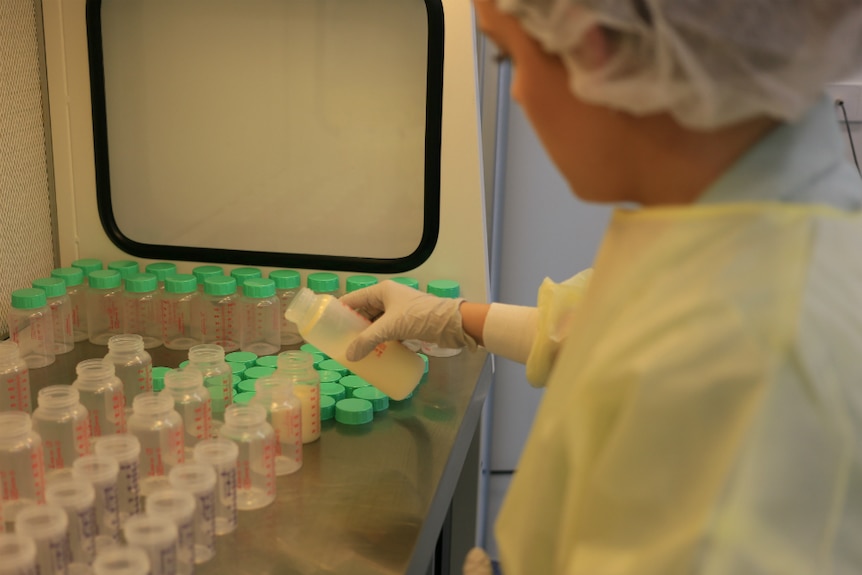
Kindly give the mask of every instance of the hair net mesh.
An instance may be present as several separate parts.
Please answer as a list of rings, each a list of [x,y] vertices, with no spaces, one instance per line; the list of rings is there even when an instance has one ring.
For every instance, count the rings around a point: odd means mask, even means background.
[[[862,0],[496,0],[499,9],[515,14],[529,34],[538,40],[548,52],[559,54],[567,68],[571,90],[583,100],[638,114],[669,112],[683,125],[697,129],[712,129],[763,114],[789,122],[799,118],[823,92],[823,86],[862,68]],[[615,47],[609,62],[597,69],[583,65],[578,58],[578,49],[586,32],[598,26],[608,31]]]

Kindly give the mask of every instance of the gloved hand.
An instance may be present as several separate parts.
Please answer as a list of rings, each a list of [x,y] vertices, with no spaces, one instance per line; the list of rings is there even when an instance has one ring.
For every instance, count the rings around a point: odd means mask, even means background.
[[[468,552],[463,567],[463,575],[493,575],[493,569],[491,561],[489,557],[484,550],[478,547],[474,547]]]
[[[415,339],[437,344],[442,347],[455,348],[466,346],[471,349],[476,349],[476,342],[464,332],[459,308],[464,299],[440,298],[390,280],[378,284],[349,293],[341,298],[342,302],[373,320],[373,324],[363,331],[350,345],[346,351],[346,358],[351,361],[356,361],[367,355],[379,344],[385,341]]]

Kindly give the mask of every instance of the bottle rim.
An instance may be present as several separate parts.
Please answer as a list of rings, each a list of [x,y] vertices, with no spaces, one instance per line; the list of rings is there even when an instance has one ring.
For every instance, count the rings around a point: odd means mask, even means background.
[[[139,440],[133,435],[127,434],[117,434],[101,437],[96,440],[94,449],[96,455],[104,457],[112,458],[119,463],[124,463],[137,460],[141,449]]]
[[[68,408],[74,406],[79,403],[80,399],[79,391],[70,385],[52,385],[39,390],[37,397],[37,404],[38,408],[55,409]]]
[[[134,397],[132,405],[133,414],[138,415],[160,415],[172,411],[174,406],[174,401],[170,396],[161,394],[154,392],[145,392]]]
[[[86,509],[93,505],[95,500],[95,491],[92,484],[85,479],[73,478],[49,484],[46,488],[45,496],[47,503],[58,506],[64,509],[77,511]]]
[[[177,528],[173,521],[164,516],[138,514],[128,518],[123,528],[123,532],[127,541],[131,545],[152,546],[161,546],[171,544],[177,540],[178,534]]]
[[[119,466],[116,460],[110,457],[92,454],[88,454],[79,457],[72,463],[73,477],[79,477],[94,484],[98,484],[115,481],[119,472]]]
[[[24,412],[14,411],[0,413],[0,438],[18,438],[29,434],[32,429],[32,424],[30,415]]]
[[[17,342],[9,340],[0,341],[0,361],[11,361],[17,359],[21,359]]]
[[[61,507],[50,504],[42,504],[25,507],[18,512],[15,518],[15,531],[19,533],[40,539],[52,538],[65,533],[68,527],[68,519],[66,511]]]
[[[186,368],[184,369],[172,369],[164,373],[163,381],[165,389],[174,390],[191,390],[203,385],[203,374],[198,370],[194,368]]]
[[[4,567],[13,572],[31,565],[35,562],[37,550],[35,542],[32,538],[21,534],[13,533],[0,533],[0,556],[3,556]]]
[[[304,370],[310,367],[313,369],[314,359],[313,355],[307,352],[299,350],[288,350],[277,355],[277,370],[289,372]]]
[[[222,346],[215,344],[198,344],[190,348],[188,353],[189,361],[192,363],[210,363],[221,362],[225,360],[225,351]]]
[[[143,337],[138,334],[120,334],[109,337],[107,346],[110,352],[135,352],[144,350],[144,344]]]
[[[114,546],[99,551],[93,563],[94,569],[98,571],[101,567],[113,569],[121,573],[149,573],[150,562],[147,553],[140,548],[128,546]]]
[[[193,516],[196,508],[196,500],[192,493],[175,488],[167,488],[156,491],[147,495],[145,512],[150,515],[167,517],[178,523],[187,520]]]
[[[99,380],[104,380],[109,379],[115,376],[116,370],[115,366],[109,361],[102,358],[90,359],[78,363],[76,367],[76,373],[79,379],[90,381]]]
[[[196,444],[193,451],[195,460],[204,463],[212,465],[225,465],[234,464],[238,458],[239,450],[235,442],[225,438],[213,438],[200,441]]]
[[[266,410],[262,406],[254,405],[248,405],[232,404],[226,408],[224,415],[226,424],[237,427],[255,427],[266,422]]]
[[[170,483],[174,488],[185,491],[189,491],[195,494],[200,494],[213,490],[216,484],[217,478],[213,466],[199,462],[186,462],[177,465],[172,468],[169,473],[169,479]]]

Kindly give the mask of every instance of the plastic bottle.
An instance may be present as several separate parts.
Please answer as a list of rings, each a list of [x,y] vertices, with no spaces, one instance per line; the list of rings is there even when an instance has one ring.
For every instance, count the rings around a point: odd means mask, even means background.
[[[214,470],[216,475],[214,519],[216,535],[223,535],[231,532],[237,527],[237,460],[239,452],[237,444],[228,439],[219,437],[199,442],[194,449],[194,461],[211,466]]]
[[[366,357],[356,362],[347,361],[345,354],[347,347],[358,334],[370,324],[368,320],[330,295],[318,295],[304,289],[297,294],[287,312],[287,317],[296,323],[305,340],[314,345],[395,400],[400,400],[409,395],[420,381],[424,368],[424,362],[415,354],[397,342],[387,342],[380,345]]]
[[[177,529],[177,565],[176,574],[187,575],[194,571],[195,557],[195,536],[194,525],[196,501],[191,493],[171,488],[165,488],[150,494],[147,499],[145,513],[150,516],[164,517],[172,521]]]
[[[94,561],[96,550],[95,541],[98,528],[95,504],[95,492],[93,487],[87,480],[71,478],[49,485],[46,491],[46,503],[65,509],[68,520],[68,529],[71,565],[77,565],[79,569],[85,569]]]
[[[140,270],[138,262],[131,260],[116,260],[108,263],[107,269],[118,271],[121,275],[122,279],[126,279],[131,276],[139,274]]]
[[[81,269],[73,267],[65,267],[53,269],[50,276],[62,279],[66,286],[66,292],[70,300],[72,320],[73,337],[73,341],[77,343],[88,339],[86,316],[87,302],[87,287],[84,282],[84,274]]]
[[[233,371],[226,361],[224,349],[214,344],[201,344],[189,349],[189,365],[202,373],[204,385],[208,389],[212,402],[211,406],[213,419],[220,421],[224,421],[224,410],[232,403],[233,395],[232,385],[233,377]]]
[[[147,553],[142,549],[135,547],[119,545],[99,552],[93,564],[93,575],[150,575],[150,562]]]
[[[185,460],[183,437],[183,422],[180,414],[175,411],[172,397],[168,394],[148,392],[138,395],[133,402],[133,412],[128,421],[128,432],[139,439],[141,447],[139,459],[140,486],[141,494],[147,496],[159,487],[167,485],[167,475],[173,466]]]
[[[11,340],[0,341],[0,412],[7,411],[19,411],[30,413],[31,409],[30,396],[30,386],[29,369],[26,362],[20,356],[17,343]]]
[[[73,387],[78,390],[80,401],[88,411],[90,424],[90,434],[92,438],[125,432],[126,427],[125,404],[125,398],[123,384],[115,374],[115,368],[113,364],[103,359],[90,359],[78,363],[76,367],[77,378],[73,383]]]
[[[108,341],[108,353],[104,359],[113,364],[115,369],[115,375],[122,381],[125,399],[127,416],[131,413],[128,408],[136,395],[152,391],[152,358],[144,348],[144,341],[142,336],[137,334],[123,334],[112,336]]]
[[[340,288],[340,280],[337,274],[329,272],[318,272],[307,275],[307,288],[319,295],[327,294],[337,298],[344,294]]]
[[[209,464],[190,461],[174,467],[169,474],[169,480],[172,487],[177,490],[189,493],[195,498],[196,503],[194,515],[194,563],[199,564],[206,562],[215,555],[215,493],[217,480],[214,468]]]
[[[178,350],[186,350],[200,342],[200,328],[194,325],[193,318],[198,318],[199,294],[197,290],[197,282],[194,276],[189,274],[178,274],[165,278],[165,292],[161,304],[162,338],[164,346],[169,349]]]
[[[426,289],[427,293],[443,298],[458,298],[460,295],[460,284],[452,280],[433,280],[427,283]],[[427,342],[422,342],[421,347],[421,351],[425,354],[432,357],[451,357],[461,353],[462,348],[444,348],[439,346],[435,343]]]
[[[164,292],[164,284],[166,277],[177,274],[177,267],[175,264],[168,262],[157,262],[146,265],[145,271],[156,276],[158,286],[157,288],[159,292]]]
[[[42,439],[32,428],[30,416],[24,412],[0,412],[0,492],[3,498],[3,515],[6,522],[14,521],[18,511],[32,504],[44,503],[45,485]]]
[[[255,381],[255,395],[249,403],[251,405],[259,405],[266,409],[268,421],[275,431],[276,437],[276,444],[275,467],[277,476],[288,475],[298,471],[302,466],[302,405],[300,399],[292,392],[293,384],[277,377],[272,376],[259,379]]]
[[[87,294],[87,320],[89,341],[96,345],[106,345],[111,336],[122,333],[122,301],[121,274],[115,270],[98,270],[90,273],[88,277],[89,287]]]
[[[72,465],[73,478],[86,481],[93,487],[96,530],[95,545],[97,552],[116,544],[119,540],[119,518],[118,485],[119,464],[113,458],[92,454],[78,457]]]
[[[149,273],[133,275],[125,279],[125,287],[122,298],[123,304],[122,316],[123,320],[123,331],[128,334],[139,334],[143,339],[143,345],[145,349],[151,349],[162,345],[161,334],[161,323],[159,318],[160,306],[157,275]]]
[[[134,435],[123,433],[100,438],[95,443],[95,454],[100,457],[108,458],[116,462],[118,466],[117,485],[116,493],[119,521],[120,526],[124,525],[128,518],[140,513],[140,476],[139,461],[141,450],[141,445],[138,439]]]
[[[192,271],[192,275],[194,275],[196,279],[198,292],[203,292],[205,289],[205,283],[207,279],[217,277],[224,277],[224,271],[221,266],[211,265],[196,266]]]
[[[59,278],[50,277],[37,279],[32,282],[32,288],[41,289],[46,293],[46,302],[52,313],[52,318],[55,356],[70,352],[74,349],[74,339],[72,319],[72,308],[71,301],[66,292],[65,282]]]
[[[79,391],[70,385],[52,385],[39,390],[37,397],[37,407],[33,413],[32,420],[33,429],[40,435],[43,445],[46,478],[50,479],[56,471],[71,467],[77,458],[90,452],[90,442],[89,415],[86,408],[80,403]]]
[[[17,343],[20,356],[24,359],[30,369],[44,367],[50,365],[55,361],[52,314],[50,309],[47,305],[47,299],[44,291],[36,288],[25,288],[11,292],[11,308],[7,317],[11,340]]]
[[[84,258],[72,262],[70,266],[80,269],[84,276],[84,281],[85,285],[89,286],[89,274],[95,271],[103,270],[103,264],[101,260],[90,258]]]
[[[302,426],[302,442],[305,444],[313,442],[319,439],[321,431],[320,420],[320,378],[313,366],[313,356],[306,352],[294,350],[281,353],[278,357],[278,367],[275,375],[277,379],[293,384],[293,392],[300,400],[302,408],[301,422]]]
[[[238,443],[239,451],[237,462],[237,507],[241,510],[257,509],[266,506],[274,500],[276,487],[274,458],[275,454],[275,432],[266,421],[266,411],[258,405],[230,405],[225,412],[225,424],[220,431],[220,436]]]
[[[230,275],[232,277],[236,280],[239,294],[244,295],[244,284],[247,279],[257,279],[262,278],[262,273],[260,269],[251,267],[242,267],[231,270]]]
[[[346,293],[350,293],[350,292],[377,284],[378,282],[376,277],[368,275],[353,275],[347,277],[345,283]]]
[[[280,322],[280,303],[275,294],[275,282],[269,279],[256,278],[245,280],[243,294],[240,300],[240,350],[254,353],[259,356],[277,353],[281,347]]]
[[[37,575],[36,559],[37,551],[36,544],[32,537],[16,533],[0,533],[0,575]]]
[[[276,292],[276,296],[279,300],[280,304],[279,315],[280,320],[281,346],[294,345],[302,342],[302,338],[295,324],[284,317],[284,313],[295,295],[301,287],[301,278],[299,272],[292,270],[274,270],[269,274],[269,278],[275,282]]]
[[[123,527],[123,533],[129,545],[143,550],[147,555],[150,565],[150,575],[175,575],[177,571],[177,553],[178,531],[174,522],[166,517],[140,514],[129,518]]]
[[[164,377],[165,391],[170,394],[174,402],[174,409],[181,415],[183,422],[186,459],[191,458],[193,446],[200,440],[210,438],[212,433],[212,400],[209,392],[204,386],[202,373],[195,368],[191,367],[181,370],[169,370]]]
[[[204,289],[199,310],[199,322],[201,326],[201,338],[203,343],[217,344],[227,352],[233,352],[240,348],[240,336],[239,297],[236,292],[236,281],[233,277],[219,276],[207,278],[204,283]]]
[[[68,567],[71,559],[67,542],[69,521],[66,513],[62,508],[52,505],[30,505],[20,510],[15,520],[15,532],[33,539],[36,545],[36,552],[37,572],[46,575],[58,575],[67,573]]]

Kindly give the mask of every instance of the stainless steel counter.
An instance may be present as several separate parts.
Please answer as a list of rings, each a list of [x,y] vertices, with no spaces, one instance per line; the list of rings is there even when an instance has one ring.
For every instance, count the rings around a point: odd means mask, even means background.
[[[234,533],[217,538],[216,558],[196,569],[199,575],[320,574],[357,575],[398,574],[425,575],[429,570],[441,535],[451,532],[452,515],[447,514],[469,450],[474,441],[482,407],[491,379],[491,361],[485,352],[463,353],[453,358],[431,358],[427,381],[419,386],[411,399],[390,405],[390,410],[375,415],[374,422],[356,427],[325,421],[320,441],[304,446],[304,466],[298,473],[278,478],[276,503],[260,510],[239,513],[239,528]],[[104,356],[107,348],[78,343],[75,352],[60,357],[53,367],[31,371],[33,397],[43,385],[73,382],[76,362],[86,358]],[[159,348],[151,351],[155,364],[176,367],[186,355]],[[437,558],[436,571],[448,573],[448,560]],[[464,477],[475,484],[476,467],[471,466]],[[468,518],[476,509],[452,509]],[[450,543],[441,540],[442,549]]]

